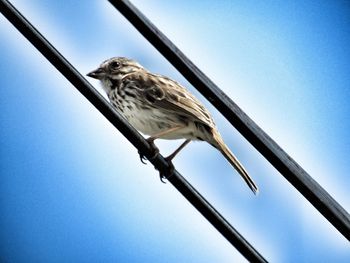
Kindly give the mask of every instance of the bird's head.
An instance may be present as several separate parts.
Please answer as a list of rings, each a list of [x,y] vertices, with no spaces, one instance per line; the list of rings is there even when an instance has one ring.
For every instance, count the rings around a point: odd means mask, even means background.
[[[123,57],[114,57],[105,61],[96,69],[87,74],[87,76],[103,81],[106,80],[119,80],[121,79],[127,74],[138,71],[144,69],[140,64],[133,60]]]

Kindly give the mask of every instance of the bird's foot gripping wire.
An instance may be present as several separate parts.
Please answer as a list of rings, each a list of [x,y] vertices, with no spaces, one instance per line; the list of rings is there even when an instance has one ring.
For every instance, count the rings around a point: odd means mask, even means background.
[[[151,147],[152,151],[152,157],[151,157],[148,159],[144,154],[139,151],[138,151],[140,159],[140,161],[144,164],[146,164],[146,162],[145,162],[147,159],[150,160],[154,159],[159,153],[159,151],[158,147],[154,144],[153,140],[147,140],[149,143]]]
[[[140,160],[143,164],[147,164],[146,161],[147,159],[144,154],[139,151],[138,152]]]
[[[173,175],[175,168],[171,160],[173,158],[167,158],[169,157],[165,158],[166,162],[168,163],[168,167],[167,168],[163,170],[159,170],[159,176],[162,183],[166,183],[167,182],[163,180],[166,179],[168,179]]]
[[[172,159],[174,158],[178,151],[175,151],[174,153],[165,158],[165,161],[168,163],[167,168],[165,168],[161,170],[159,170],[159,175],[161,182],[165,183],[167,182],[163,179],[167,179],[173,175],[175,169],[173,163],[172,164]],[[140,161],[144,164],[146,164],[146,162],[145,162],[147,159],[150,160],[154,159],[159,154],[159,150],[155,144],[154,143],[155,138],[153,137],[151,137],[147,139],[148,143],[149,143],[152,150],[152,157],[148,158],[142,153],[139,150]]]

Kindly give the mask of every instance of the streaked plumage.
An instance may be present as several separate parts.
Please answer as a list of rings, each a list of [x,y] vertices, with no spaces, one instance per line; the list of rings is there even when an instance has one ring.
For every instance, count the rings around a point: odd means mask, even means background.
[[[99,68],[89,73],[88,76],[98,79],[102,82],[102,86],[114,107],[138,130],[144,134],[151,136],[148,140],[153,143],[154,139],[186,139],[184,146],[191,140],[197,140],[206,141],[219,150],[242,177],[255,194],[258,190],[255,184],[243,167],[225,144],[222,139],[210,114],[202,104],[187,90],[178,83],[171,79],[160,75],[152,74],[135,61],[127,58],[120,57],[116,57],[107,60],[102,63]],[[177,150],[169,159],[170,160],[177,154]]]

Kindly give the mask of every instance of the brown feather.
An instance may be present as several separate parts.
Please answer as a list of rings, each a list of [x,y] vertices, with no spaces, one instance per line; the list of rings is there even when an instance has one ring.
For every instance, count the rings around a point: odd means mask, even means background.
[[[221,136],[217,130],[213,129],[213,137],[215,141],[217,144],[215,145],[214,143],[214,145],[224,156],[229,162],[236,170],[247,184],[254,194],[258,194],[258,188],[251,177],[249,175],[245,169],[234,155],[226,145],[223,140]]]
[[[166,77],[158,75],[149,74],[154,77],[157,77],[157,81],[162,82],[168,84],[166,85],[159,83],[156,84],[161,85],[165,93],[165,98],[161,100],[156,101],[155,105],[167,110],[171,110],[187,116],[191,117],[192,121],[198,121],[211,127],[215,127],[215,124],[210,114],[202,104],[190,93],[183,87],[178,83]]]

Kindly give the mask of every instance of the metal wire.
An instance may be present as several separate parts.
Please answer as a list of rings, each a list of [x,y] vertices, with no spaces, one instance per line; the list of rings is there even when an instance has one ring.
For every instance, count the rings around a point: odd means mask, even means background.
[[[244,112],[197,67],[145,16],[133,5],[127,0],[109,0],[110,3],[133,24],[136,29],[189,81],[192,85],[208,99],[247,140],[297,189],[340,233],[350,241],[350,216],[344,208],[334,199],[294,160]]]
[[[43,37],[17,9],[6,0],[0,0],[0,11],[57,69],[112,123],[139,151],[147,157],[152,157],[152,150],[147,141],[122,117],[112,107],[66,59]],[[251,245],[218,212],[201,196],[199,192],[195,189],[175,170],[173,175],[169,179],[170,183],[214,226],[246,259],[252,262],[267,262],[259,252]],[[150,160],[157,170],[165,171],[169,168],[167,162],[160,154]]]

